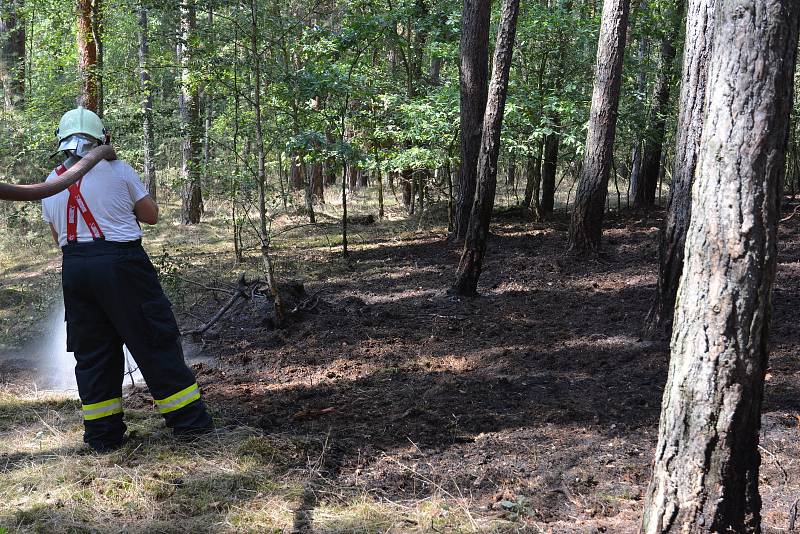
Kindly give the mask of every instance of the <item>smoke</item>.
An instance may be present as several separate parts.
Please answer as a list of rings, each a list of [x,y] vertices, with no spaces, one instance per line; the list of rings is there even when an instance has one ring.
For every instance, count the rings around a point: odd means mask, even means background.
[[[45,325],[45,333],[43,338],[32,352],[33,362],[37,370],[37,385],[45,389],[52,389],[60,392],[77,394],[77,386],[74,371],[75,363],[74,354],[66,351],[66,324],[64,320],[64,309],[63,300],[59,299],[58,303],[49,316]],[[125,361],[125,384],[130,385],[132,381],[138,383],[143,382],[143,378],[128,350],[124,347]]]

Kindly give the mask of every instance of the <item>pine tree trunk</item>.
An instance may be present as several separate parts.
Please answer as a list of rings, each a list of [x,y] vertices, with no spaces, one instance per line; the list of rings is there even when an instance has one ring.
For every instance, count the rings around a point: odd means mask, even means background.
[[[98,111],[97,44],[94,37],[93,26],[93,11],[92,0],[77,0],[77,38],[78,66],[81,79],[81,85],[78,104],[92,111]]]
[[[314,198],[318,203],[323,204],[325,203],[324,192],[324,168],[322,162],[315,162],[312,166],[312,173],[313,194]]]
[[[656,195],[661,169],[662,150],[665,134],[666,114],[668,110],[670,91],[673,79],[673,67],[676,51],[674,43],[678,37],[683,17],[684,0],[676,0],[665,18],[670,21],[672,25],[669,31],[662,37],[660,56],[660,70],[653,91],[652,100],[646,132],[641,167],[641,185],[634,196],[634,207],[649,209],[655,206]]]
[[[475,296],[486,248],[497,183],[497,165],[510,68],[512,60],[519,6],[519,0],[504,0],[501,10],[496,39],[491,82],[489,88],[478,162],[478,183],[463,250],[453,290],[456,294],[466,296]]]
[[[523,202],[523,207],[531,210],[535,219],[539,218],[541,209],[540,206],[540,195],[541,173],[542,160],[544,147],[544,141],[538,141],[535,155],[528,156],[525,169],[526,181],[525,195]]]
[[[674,166],[664,230],[661,234],[659,246],[659,269],[655,299],[645,322],[644,335],[650,338],[670,323],[683,266],[685,239],[691,215],[691,192],[704,120],[708,61],[712,52],[715,10],[718,0],[689,0],[687,6],[685,42],[693,43],[684,50],[676,134]]]
[[[477,167],[480,150],[484,116],[487,100],[490,12],[490,0],[464,0],[463,9],[460,48],[460,168],[458,194],[456,205],[455,230],[453,236],[456,240],[463,240],[466,235],[475,195],[477,180]]]
[[[409,169],[403,169],[401,172],[401,177],[402,197],[403,205],[407,208],[405,209],[411,210],[412,202],[413,199],[412,190],[413,172]]]
[[[637,57],[639,69],[637,75],[637,83],[636,81],[637,92],[641,101],[637,102],[637,112],[644,114],[646,103],[644,100],[644,95],[646,91],[647,79],[646,59],[648,54],[650,43],[650,36],[645,30],[640,30],[641,34],[638,45]],[[630,181],[630,188],[634,198],[641,186],[642,142],[638,137],[635,141],[632,158]],[[648,0],[640,0],[637,17],[646,20],[643,15],[648,8]]]
[[[144,166],[144,179],[149,195],[157,201],[157,181],[155,163],[155,149],[153,115],[153,89],[148,66],[149,50],[148,37],[148,14],[146,6],[142,4],[138,8],[139,24],[139,45],[138,52],[139,58],[140,80],[142,92],[142,100],[141,105],[143,118],[142,122],[144,142],[143,152]]]
[[[514,188],[516,183],[516,159],[513,153],[509,157],[508,165],[506,175],[506,184],[508,188]]]
[[[357,190],[359,187],[359,168],[355,165],[350,165],[348,168],[348,187],[351,192]]]
[[[203,94],[203,113],[204,117],[203,124],[203,176],[206,183],[211,184],[213,181],[211,159],[212,159],[211,140],[211,130],[213,125],[214,115],[214,96],[210,87],[205,87]],[[207,24],[205,30],[209,36],[209,47],[213,49],[215,46],[214,31],[214,6],[213,0],[208,2],[207,6]]]
[[[569,232],[570,248],[579,251],[599,251],[614,141],[629,10],[629,0],[607,0],[603,6],[601,29],[598,45],[596,70],[584,160],[578,184]]]
[[[291,177],[292,185],[293,189],[299,191],[303,189],[304,179],[304,173],[302,165],[298,162],[296,157],[291,158]]]
[[[24,4],[22,0],[10,0],[0,5],[0,75],[4,96],[5,108],[10,109],[16,107],[21,107],[24,103],[25,89],[26,28],[25,21],[20,19],[20,11]]]
[[[304,181],[304,196],[306,213],[309,218],[309,223],[314,224],[316,223],[316,216],[314,211],[313,196],[313,182],[312,178],[307,171],[308,167],[304,162],[304,158],[301,153],[299,157],[299,163],[304,175],[306,178]]]
[[[194,0],[182,0],[180,5],[181,25],[181,33],[178,43],[178,56],[181,66],[181,92],[179,98],[179,108],[181,112],[183,132],[182,157],[182,177],[183,183],[182,206],[182,223],[187,224],[196,224],[200,222],[202,211],[201,174],[200,156],[202,132],[199,105],[199,88],[196,81],[192,79],[193,59],[193,51],[190,45],[196,28],[196,10]]]
[[[544,142],[544,157],[542,166],[541,193],[540,216],[545,218],[553,214],[555,200],[554,200],[558,159],[560,140],[560,135],[556,130],[546,136]],[[553,127],[557,129],[560,125],[560,117],[556,114],[552,117]]]
[[[781,184],[783,180],[800,16],[800,4],[794,0],[731,0],[718,4],[712,56],[708,68],[707,109],[692,194],[696,207],[687,232],[684,275],[680,285],[672,339],[670,371],[664,396],[653,475],[647,494],[642,530],[645,534],[675,532],[761,532],[758,446],[771,308],[771,295],[776,265],[776,243]]]

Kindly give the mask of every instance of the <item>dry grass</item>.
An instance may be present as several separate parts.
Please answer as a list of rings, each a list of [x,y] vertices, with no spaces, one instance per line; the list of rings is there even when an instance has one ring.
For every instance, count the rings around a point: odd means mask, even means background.
[[[349,487],[334,487],[321,470],[324,444],[307,442],[302,436],[272,435],[216,416],[221,429],[214,436],[189,443],[174,441],[158,415],[148,410],[126,410],[126,420],[133,439],[118,451],[105,455],[92,454],[83,444],[79,400],[67,396],[0,384],[0,534],[11,532],[71,533],[76,532],[304,532],[335,533],[512,532],[524,527],[517,523],[479,516],[468,498],[440,491],[421,501],[391,502]],[[23,237],[16,231],[0,232],[0,351],[7,351],[43,334],[37,323],[49,313],[58,292],[60,254],[49,241],[44,225],[29,224]],[[248,250],[244,264],[234,264],[225,206],[209,204],[204,224],[188,227],[173,222],[178,205],[166,203],[165,215],[158,226],[146,229],[146,246],[158,269],[210,282],[234,280],[239,272],[260,276],[260,262],[256,250]],[[349,276],[345,262],[332,254],[340,246],[338,198],[331,193],[319,226],[307,226],[305,216],[280,216],[273,228],[276,263],[280,278],[299,278],[307,282]],[[409,220],[387,191],[387,220],[368,227],[351,227],[350,243],[359,248],[412,236],[432,215]],[[189,287],[164,278],[164,286],[180,309],[196,309],[197,299]],[[358,193],[356,214],[377,213],[373,191]]]
[[[292,525],[294,503],[301,487],[286,468],[300,452],[290,440],[265,436],[258,430],[241,426],[221,428],[215,435],[189,443],[173,440],[156,413],[131,409],[125,414],[133,439],[121,449],[105,456],[91,453],[81,443],[82,429],[78,401],[52,394],[16,395],[4,392],[0,396],[0,522],[9,532],[175,532],[196,531],[255,532],[284,531]]]
[[[473,517],[468,499],[442,492],[428,499],[404,503],[381,500],[349,488],[334,488],[319,475],[325,447],[285,435],[272,436],[242,425],[222,427],[216,434],[190,443],[173,440],[157,414],[144,410],[127,410],[126,417],[132,438],[123,448],[104,456],[90,452],[81,442],[82,430],[78,400],[53,393],[12,391],[0,388],[0,532],[73,533],[232,532],[397,533],[450,532],[511,532],[520,527],[514,523]]]

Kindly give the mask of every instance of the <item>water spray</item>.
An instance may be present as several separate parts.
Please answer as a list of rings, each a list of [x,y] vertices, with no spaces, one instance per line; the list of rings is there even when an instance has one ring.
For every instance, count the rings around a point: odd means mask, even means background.
[[[37,370],[37,385],[64,393],[77,395],[77,386],[74,372],[75,364],[74,353],[66,351],[66,324],[64,320],[64,309],[63,300],[59,299],[58,303],[49,316],[46,323],[45,341],[37,348],[33,352],[32,358]],[[127,347],[123,347],[125,362],[125,382],[133,385],[143,382],[143,378]]]

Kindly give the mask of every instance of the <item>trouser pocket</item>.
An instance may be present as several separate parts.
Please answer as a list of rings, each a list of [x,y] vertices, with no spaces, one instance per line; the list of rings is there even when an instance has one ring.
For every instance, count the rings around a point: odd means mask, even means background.
[[[154,346],[163,346],[175,341],[179,335],[179,329],[176,320],[172,311],[172,305],[166,296],[162,295],[156,299],[146,302],[141,305],[142,312],[144,316],[147,331],[145,334],[150,344]]]

